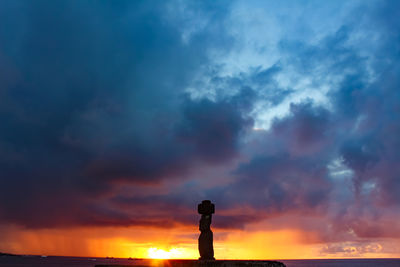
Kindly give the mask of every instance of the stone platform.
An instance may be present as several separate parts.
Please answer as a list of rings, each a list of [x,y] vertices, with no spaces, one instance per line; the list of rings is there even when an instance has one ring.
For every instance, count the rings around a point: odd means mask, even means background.
[[[144,267],[144,266],[175,267],[189,267],[193,266],[206,267],[248,267],[252,266],[261,267],[287,267],[283,263],[276,261],[249,260],[220,260],[210,261],[188,260],[163,260],[158,262],[150,265],[136,265],[136,266],[140,266]],[[96,265],[96,267],[129,267],[134,265]]]

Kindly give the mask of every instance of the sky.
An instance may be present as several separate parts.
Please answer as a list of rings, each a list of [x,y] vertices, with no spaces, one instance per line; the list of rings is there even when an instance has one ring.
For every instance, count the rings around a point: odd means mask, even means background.
[[[181,258],[197,258],[198,221],[197,204],[208,198],[217,206],[212,225],[216,258],[281,258],[400,257],[400,19],[400,3],[396,1],[370,0],[322,1],[207,1],[96,1],[92,0],[46,1],[1,0],[0,5],[0,237],[0,251],[27,254],[130,257],[151,257],[155,254]]]

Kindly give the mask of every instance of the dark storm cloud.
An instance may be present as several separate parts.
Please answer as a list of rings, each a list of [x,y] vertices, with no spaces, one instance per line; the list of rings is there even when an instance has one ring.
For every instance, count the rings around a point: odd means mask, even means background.
[[[206,161],[213,163],[231,158],[236,153],[238,146],[239,135],[243,129],[247,128],[252,125],[252,120],[243,118],[239,103],[220,101],[222,102],[213,102],[209,100],[203,100],[197,103],[191,103],[185,106],[183,113],[184,118],[177,130],[181,140],[189,145],[193,147],[195,154]]]
[[[239,103],[232,101],[221,101],[215,102],[208,100],[194,101],[184,98],[181,114],[177,119],[168,121],[175,127],[159,125],[160,129],[154,129],[147,142],[140,143],[136,140],[126,140],[122,146],[114,146],[93,160],[86,168],[85,174],[97,181],[106,180],[122,180],[144,182],[150,182],[170,176],[182,174],[190,165],[194,161],[202,161],[212,164],[223,162],[229,160],[237,154],[239,138],[252,123],[250,119],[244,118],[239,108]],[[167,123],[160,119],[161,124]]]
[[[207,46],[223,41],[223,35],[213,38],[211,33],[197,32],[192,35],[196,42],[182,43],[180,30],[162,14],[168,8],[161,2],[137,2],[123,1],[116,3],[69,1],[40,1],[33,3],[26,1],[6,1],[1,3],[1,25],[0,40],[1,68],[5,70],[1,76],[1,129],[0,140],[1,196],[0,215],[3,222],[12,222],[33,227],[76,225],[97,225],[162,224],[155,220],[137,219],[101,204],[104,196],[111,192],[115,183],[129,183],[150,184],[183,173],[196,161],[223,162],[235,156],[240,133],[250,125],[234,105],[227,102],[215,103],[206,100],[197,102],[181,96],[185,85],[195,69],[207,63]]]
[[[83,225],[146,225],[168,227],[197,222],[196,204],[206,197],[216,202],[218,214],[212,223],[219,228],[244,228],[247,224],[269,218],[297,214],[298,221],[284,222],[289,226],[310,230],[300,222],[306,214],[322,220],[312,223],[321,241],[337,241],[341,238],[370,238],[398,236],[400,225],[395,222],[400,202],[400,132],[399,27],[397,2],[384,2],[358,9],[359,21],[352,17],[341,21],[335,30],[312,42],[287,38],[279,41],[280,60],[269,67],[255,67],[235,75],[221,73],[208,56],[218,48],[229,51],[235,38],[228,35],[223,20],[225,6],[210,4],[189,4],[183,8],[194,8],[202,16],[209,16],[205,28],[196,27],[185,32],[182,26],[189,22],[187,16],[169,18],[171,7],[161,2],[49,2],[2,1],[0,11],[0,35],[0,216],[1,221],[33,227],[48,227]],[[278,79],[285,79],[286,71],[310,78],[309,86],[320,88],[328,84],[327,102],[321,103],[311,96],[300,101],[292,99],[299,89],[282,86]],[[259,108],[257,112],[268,113],[267,107],[275,107],[290,101],[288,113],[272,120],[269,130],[252,131],[257,115],[254,111],[260,101],[266,102],[266,110]],[[192,176],[195,169],[226,168],[225,181],[216,180],[212,187],[202,185]],[[212,93],[196,92],[195,97],[184,91],[201,73],[207,77],[195,84]],[[329,246],[325,252],[347,252],[343,247]]]

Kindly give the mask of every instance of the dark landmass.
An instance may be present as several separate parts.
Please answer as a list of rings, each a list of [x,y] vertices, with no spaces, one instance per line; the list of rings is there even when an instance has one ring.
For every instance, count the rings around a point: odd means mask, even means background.
[[[4,253],[0,252],[0,257],[4,256],[19,257],[21,256],[19,255],[7,253]]]
[[[248,267],[250,266],[265,267],[286,267],[286,265],[280,262],[276,261],[249,260],[212,260],[208,261],[190,260],[164,260],[156,265],[161,267],[166,266],[179,267],[190,267],[194,266],[209,267],[240,267],[244,266]],[[94,267],[127,267],[133,265],[97,265]]]
[[[44,265],[49,266],[81,266],[110,267],[123,267],[134,266],[139,267],[154,266],[153,260],[147,259],[137,259],[130,258],[126,259],[109,257],[103,258],[69,257],[55,256],[25,255],[19,255],[8,253],[4,253],[0,252],[0,266],[10,265],[27,266],[33,267],[34,266],[40,267]],[[193,266],[206,267],[240,267],[244,266],[249,267],[249,266],[268,267],[286,267],[286,265],[280,262],[276,261],[248,260],[168,260],[157,260],[157,266],[162,267],[189,267]]]

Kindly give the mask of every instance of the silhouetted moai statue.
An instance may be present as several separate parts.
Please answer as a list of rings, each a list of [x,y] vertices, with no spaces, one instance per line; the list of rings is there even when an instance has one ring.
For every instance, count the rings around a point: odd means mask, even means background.
[[[200,256],[199,260],[215,260],[214,256],[213,243],[213,233],[210,228],[212,215],[215,211],[215,205],[209,200],[203,200],[201,204],[198,205],[198,213],[201,214],[201,217],[199,225],[199,229],[201,233],[198,240],[198,245]]]

